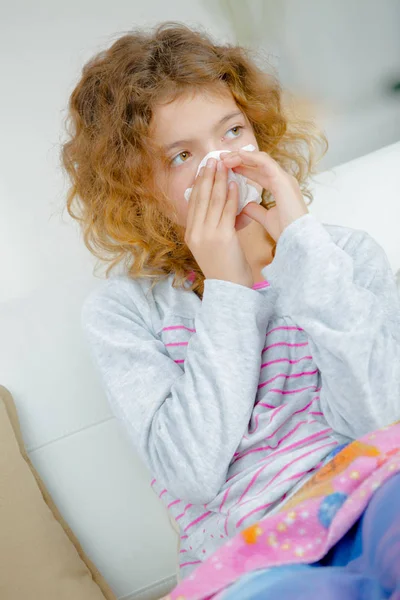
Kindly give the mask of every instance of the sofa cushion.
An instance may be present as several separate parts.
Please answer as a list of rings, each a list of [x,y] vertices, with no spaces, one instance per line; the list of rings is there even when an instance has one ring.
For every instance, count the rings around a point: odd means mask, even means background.
[[[71,600],[117,600],[115,596],[106,582],[95,566],[84,553],[77,539],[62,517],[29,459],[22,440],[17,413],[12,397],[6,388],[0,386],[0,558],[0,597],[9,600],[19,600],[26,598],[45,600]]]

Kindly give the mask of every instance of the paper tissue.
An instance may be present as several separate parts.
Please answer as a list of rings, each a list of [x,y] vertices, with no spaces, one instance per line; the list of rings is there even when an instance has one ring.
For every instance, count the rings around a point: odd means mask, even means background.
[[[261,194],[254,185],[248,183],[247,178],[241,175],[236,173],[231,169],[228,170],[228,185],[230,181],[236,181],[239,189],[239,199],[237,215],[239,214],[248,203],[253,201],[260,204],[262,200]],[[218,159],[219,159],[221,152],[230,152],[226,150],[216,150],[208,153],[202,160],[199,165],[196,173],[196,177],[202,167],[206,165],[207,160],[212,157]],[[184,196],[188,202],[193,188],[192,187],[185,189]],[[255,146],[251,144],[243,147],[244,150],[252,151],[256,150]]]

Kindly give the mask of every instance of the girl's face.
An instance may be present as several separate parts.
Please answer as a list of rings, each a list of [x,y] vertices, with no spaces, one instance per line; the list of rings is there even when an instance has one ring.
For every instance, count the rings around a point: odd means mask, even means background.
[[[168,197],[176,207],[179,225],[186,226],[188,203],[184,197],[185,189],[193,186],[198,166],[204,156],[209,152],[215,150],[235,150],[251,143],[258,149],[258,145],[251,125],[244,113],[238,107],[229,89],[225,89],[221,94],[210,93],[210,91],[181,96],[169,104],[157,106],[153,113],[152,136],[167,158],[166,166],[157,166],[156,173]],[[251,181],[261,194],[262,187]]]

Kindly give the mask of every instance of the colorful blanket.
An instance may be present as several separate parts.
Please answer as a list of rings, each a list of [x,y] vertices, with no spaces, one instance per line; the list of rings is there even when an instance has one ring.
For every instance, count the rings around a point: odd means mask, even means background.
[[[164,600],[205,600],[222,598],[225,590],[246,574],[274,566],[310,564],[320,560],[349,530],[363,513],[375,492],[389,478],[400,471],[400,420],[392,425],[376,431],[337,449],[329,456],[329,460],[284,506],[280,512],[266,517],[238,534],[227,542],[176,587]]]

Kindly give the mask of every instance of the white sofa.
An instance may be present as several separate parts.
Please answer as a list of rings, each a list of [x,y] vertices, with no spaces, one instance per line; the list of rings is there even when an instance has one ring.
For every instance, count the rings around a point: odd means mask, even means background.
[[[162,506],[150,487],[150,476],[136,455],[124,431],[112,415],[91,362],[80,325],[80,310],[84,299],[91,289],[100,284],[98,279],[77,277],[22,298],[0,304],[0,383],[10,390],[15,399],[28,452],[63,515],[78,537],[87,553],[96,564],[120,599],[159,598],[173,586],[176,567],[176,537]],[[385,249],[394,272],[400,270],[400,189],[399,184],[400,142],[318,175],[313,185],[315,197],[309,211],[322,221],[366,230],[377,239]]]

